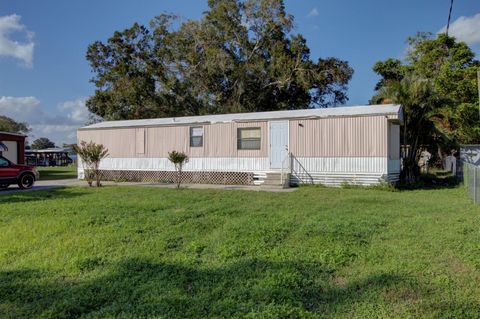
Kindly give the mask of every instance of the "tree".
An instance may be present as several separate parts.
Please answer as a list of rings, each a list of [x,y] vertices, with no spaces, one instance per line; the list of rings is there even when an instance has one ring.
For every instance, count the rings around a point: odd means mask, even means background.
[[[376,93],[372,99],[372,103],[398,103],[403,105],[406,122],[402,135],[403,142],[410,145],[411,149],[410,155],[404,166],[403,176],[410,181],[414,180],[418,174],[415,167],[418,159],[420,147],[428,146],[432,154],[437,154],[438,159],[442,157],[445,150],[455,148],[462,143],[480,143],[480,127],[476,78],[476,71],[480,65],[471,49],[464,42],[456,42],[454,38],[441,34],[435,37],[427,33],[418,33],[416,36],[408,39],[409,47],[405,61],[390,59],[378,62],[374,65],[373,70],[382,77],[375,87]]]
[[[42,137],[37,139],[32,143],[31,148],[34,149],[41,149],[54,148],[55,146],[54,142],[45,137]]]
[[[30,130],[27,123],[21,122],[17,122],[14,120],[6,116],[0,115],[0,131],[8,132],[13,133],[27,134]]]
[[[137,24],[121,32],[116,31],[106,43],[98,41],[89,46],[86,57],[95,75],[92,81],[96,87],[96,92],[86,103],[91,112],[106,119],[127,119],[237,112],[245,112],[323,107],[344,103],[347,99],[346,90],[353,73],[347,62],[332,58],[312,60],[306,41],[300,34],[293,34],[293,17],[287,14],[282,0],[208,0],[209,8],[200,20],[188,20],[180,23],[177,16],[163,14],[154,18],[148,27]]]
[[[108,150],[101,144],[97,144],[93,142],[89,142],[81,141],[80,145],[74,145],[74,149],[77,154],[81,159],[82,164],[84,169],[84,176],[89,186],[92,186],[93,180],[96,179],[96,186],[99,187],[101,186],[101,178],[102,176],[99,167],[102,159],[108,156]]]
[[[435,128],[434,124],[431,120],[431,116],[442,103],[441,97],[435,90],[432,81],[412,76],[407,76],[398,81],[392,82],[388,85],[382,87],[378,93],[377,98],[384,97],[394,103],[403,105],[404,119],[404,125],[402,135],[403,143],[410,146],[409,152],[403,163],[402,178],[408,182],[414,182],[419,174],[419,169],[417,163],[421,148],[431,143]]]
[[[63,143],[62,146],[63,148],[68,149],[74,149],[76,145],[75,143]]]
[[[181,152],[173,151],[168,153],[168,157],[169,161],[173,163],[175,167],[177,177],[176,178],[177,188],[180,188],[182,177],[183,167],[189,160],[188,156],[185,153]]]

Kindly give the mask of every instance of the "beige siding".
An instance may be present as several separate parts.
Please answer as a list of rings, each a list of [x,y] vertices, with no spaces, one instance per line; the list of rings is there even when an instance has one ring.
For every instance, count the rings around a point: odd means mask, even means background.
[[[143,128],[137,128],[136,131],[136,154],[141,155],[143,155],[145,152],[145,129]]]
[[[91,130],[80,130],[77,134],[78,142],[84,141],[88,142],[92,141],[96,143],[102,144],[108,148],[110,157],[132,157],[136,156],[136,133],[135,129],[125,129],[113,129]]]
[[[169,152],[173,150],[186,152],[190,157],[216,157],[220,158],[241,157],[268,157],[268,121],[220,123],[204,125],[203,147],[190,147],[190,126],[171,126],[140,128],[82,130],[78,131],[78,140],[92,141],[104,144],[109,150],[110,157],[151,157],[158,158],[167,157]],[[290,150],[296,157],[370,157],[388,156],[388,127],[387,119],[383,116],[374,116],[370,117],[347,117],[316,119],[290,120],[290,136],[289,140]],[[261,150],[237,150],[237,131],[238,127],[261,127]]]
[[[235,153],[236,149],[236,140],[234,140],[234,134],[233,127],[232,123],[218,123],[220,124],[205,125],[204,137],[205,157],[233,157]]]
[[[372,117],[352,117],[298,120],[290,120],[290,151],[296,156],[307,157],[362,156],[372,157],[387,156],[387,119],[383,116],[376,116]]]
[[[219,123],[207,125],[203,125],[204,130],[203,147],[190,147],[190,126],[172,126],[154,127],[130,129],[112,129],[82,130],[78,131],[78,142],[83,141],[92,141],[103,144],[109,149],[109,153],[111,157],[121,157],[125,158],[138,156],[162,158],[168,156],[168,152],[174,150],[184,152],[191,157],[268,157],[268,137],[267,122],[249,122],[247,123]],[[237,150],[237,127],[260,127],[261,131],[261,150]],[[194,125],[197,127],[202,125]]]
[[[185,126],[179,126],[175,127],[157,127],[147,128],[147,157],[167,157],[169,152],[174,150],[184,152],[190,155],[188,151],[189,147],[189,127]]]

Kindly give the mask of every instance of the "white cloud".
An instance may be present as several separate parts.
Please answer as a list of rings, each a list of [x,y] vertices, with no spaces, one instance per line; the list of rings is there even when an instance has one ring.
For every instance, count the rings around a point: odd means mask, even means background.
[[[452,23],[450,24],[449,35],[454,36],[457,40],[462,41],[470,45],[480,44],[480,13],[478,13],[473,16],[469,17],[462,16],[457,19]],[[447,30],[445,25],[438,33],[443,33]]]
[[[88,110],[85,106],[86,98],[80,98],[71,101],[67,101],[59,105],[58,108],[61,112],[65,113],[67,117],[76,123],[81,123],[85,124],[89,119],[90,112]]]
[[[12,57],[23,61],[24,65],[30,69],[33,65],[33,55],[34,51],[33,32],[28,31],[25,26],[20,23],[21,16],[14,14],[0,17],[0,56]],[[22,33],[26,37],[25,42],[21,43],[10,38],[13,33]]]
[[[76,141],[76,130],[85,124],[89,119],[90,114],[85,106],[86,98],[82,97],[77,99],[60,103],[55,110],[48,110],[44,108],[36,97],[18,97],[0,96],[0,114],[13,118],[14,120],[28,123],[33,130],[29,135],[29,140],[32,141],[37,138],[42,137],[47,137],[60,146],[64,143],[71,143]]]
[[[39,109],[40,101],[36,98],[32,96],[26,97],[20,97],[0,96],[0,114],[16,119],[18,121],[27,121],[31,120],[30,115],[35,113]]]
[[[308,13],[308,17],[312,17],[320,15],[319,14],[318,10],[316,7],[314,8]]]

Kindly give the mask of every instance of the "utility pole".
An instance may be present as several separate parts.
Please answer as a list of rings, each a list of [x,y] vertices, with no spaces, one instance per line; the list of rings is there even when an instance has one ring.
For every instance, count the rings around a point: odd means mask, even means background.
[[[479,107],[479,117],[480,115],[480,66],[477,70],[477,85],[478,91]]]
[[[450,25],[451,16],[453,5],[453,0],[451,0],[450,5],[449,13],[448,18],[447,26],[446,29],[446,34],[448,38],[448,34]]]

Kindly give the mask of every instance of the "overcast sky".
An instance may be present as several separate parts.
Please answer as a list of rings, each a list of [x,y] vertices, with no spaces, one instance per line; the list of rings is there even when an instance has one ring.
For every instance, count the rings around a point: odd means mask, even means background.
[[[88,113],[84,106],[86,98],[93,93],[94,87],[89,81],[92,75],[85,59],[86,47],[94,41],[107,39],[116,30],[123,30],[135,22],[146,23],[154,16],[165,11],[175,13],[187,18],[199,18],[206,9],[207,0],[79,0],[75,1],[49,0],[19,0],[11,1],[1,0],[0,5],[0,113],[30,124],[33,130],[30,140],[44,136],[51,138],[58,144],[75,141],[76,129],[87,121]],[[446,25],[450,0],[404,0],[400,1],[368,0],[359,1],[353,0],[286,0],[286,10],[295,16],[296,31],[304,35],[307,39],[313,58],[332,56],[347,60],[355,71],[348,93],[350,99],[347,105],[367,104],[377,79],[371,68],[376,61],[390,57],[402,58],[406,48],[405,39],[419,31],[440,32]],[[455,0],[452,16],[451,34],[468,43],[478,55],[480,51],[480,0]]]

